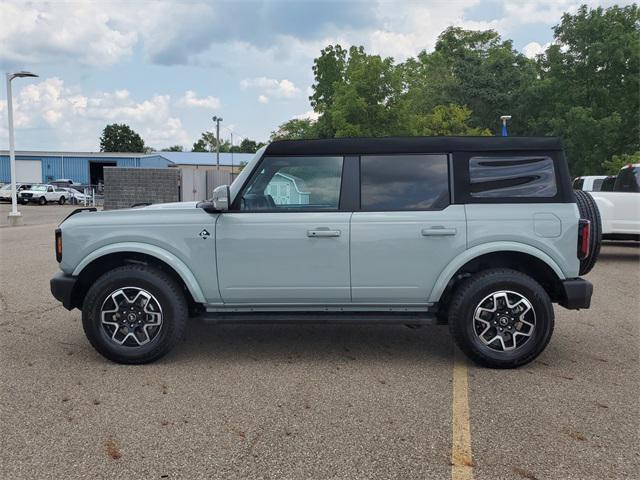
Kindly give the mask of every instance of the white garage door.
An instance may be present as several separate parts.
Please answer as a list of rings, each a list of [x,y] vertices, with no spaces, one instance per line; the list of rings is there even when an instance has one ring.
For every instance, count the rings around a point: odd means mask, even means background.
[[[16,182],[33,183],[42,183],[42,169],[40,160],[16,160]]]

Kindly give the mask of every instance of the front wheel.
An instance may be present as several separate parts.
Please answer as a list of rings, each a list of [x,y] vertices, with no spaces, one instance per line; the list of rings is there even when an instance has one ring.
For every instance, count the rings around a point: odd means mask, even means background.
[[[40,197],[38,202],[40,206],[41,205],[46,205],[47,203],[47,201],[45,197]]]
[[[181,287],[175,280],[160,270],[144,265],[126,265],[110,271],[102,276],[91,286],[83,302],[82,319],[85,333],[92,346],[101,354],[114,362],[126,364],[139,364],[152,362],[166,354],[182,337],[187,319],[188,311],[186,299]]]
[[[454,292],[449,309],[449,325],[451,333],[458,347],[472,360],[481,365],[493,368],[515,368],[532,361],[543,351],[550,340],[554,326],[554,315],[552,303],[546,291],[532,278],[518,271],[507,269],[494,269],[478,273],[463,282]]]

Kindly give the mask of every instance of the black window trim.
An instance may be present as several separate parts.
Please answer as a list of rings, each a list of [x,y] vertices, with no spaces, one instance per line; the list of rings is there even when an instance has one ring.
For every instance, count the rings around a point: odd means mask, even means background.
[[[345,167],[350,156],[333,154],[318,155],[304,154],[298,155],[263,155],[255,166],[253,171],[247,178],[235,198],[234,201],[228,211],[230,213],[324,213],[352,212],[354,210],[347,210],[343,208],[342,196],[345,191]],[[265,160],[271,158],[307,158],[310,157],[342,158],[342,166],[340,190],[337,209],[271,209],[245,210],[240,209],[240,205],[241,199],[248,187],[251,181],[254,177],[255,172],[259,172]]]
[[[575,197],[573,193],[572,183],[566,163],[563,158],[563,152],[558,150],[549,151],[532,149],[528,151],[491,151],[453,152],[454,178],[454,190],[455,194],[452,198],[452,204],[510,204],[543,203],[575,203]],[[549,157],[552,161],[555,173],[556,187],[556,195],[549,197],[473,197],[470,193],[469,159],[480,156],[502,157],[506,158],[532,156]]]
[[[441,208],[432,208],[410,209],[405,208],[399,209],[366,209],[361,207],[361,197],[362,193],[361,189],[362,181],[360,168],[358,179],[359,199],[359,208],[355,211],[371,213],[381,212],[410,212],[433,211],[442,211],[444,210],[453,204],[453,186],[452,163],[452,157],[451,153],[439,152],[427,152],[425,153],[389,153],[377,154],[369,153],[359,156],[359,164],[361,168],[361,161],[362,157],[373,156],[424,156],[428,155],[433,156],[445,156],[446,158],[448,180],[447,181],[448,194],[449,200],[447,204]]]

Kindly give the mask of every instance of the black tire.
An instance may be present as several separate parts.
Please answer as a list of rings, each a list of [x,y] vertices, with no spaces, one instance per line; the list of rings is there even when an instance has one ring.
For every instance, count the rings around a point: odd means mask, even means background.
[[[39,205],[46,205],[47,203],[47,201],[45,197],[40,197],[38,201]]]
[[[456,344],[471,360],[480,365],[492,368],[515,368],[531,362],[545,349],[552,335],[554,327],[554,313],[552,303],[546,291],[532,278],[520,272],[509,269],[493,269],[480,272],[467,279],[454,291],[449,308],[449,328]],[[474,314],[476,309],[488,295],[505,290],[516,293],[528,300],[535,314],[535,327],[530,337],[515,349],[498,351],[482,342],[475,330]]]
[[[60,206],[61,205],[64,205],[66,201],[66,200],[64,196],[61,196],[58,202]]]
[[[165,355],[182,338],[188,315],[188,305],[181,286],[167,274],[157,269],[143,265],[126,265],[112,270],[99,277],[86,294],[83,304],[82,315],[83,328],[90,343],[101,355],[115,362],[125,364],[142,364],[152,362]],[[132,287],[142,289],[155,297],[162,311],[162,325],[147,344],[133,346],[119,345],[111,339],[101,321],[101,308],[112,292],[124,287]]]
[[[602,227],[601,218],[598,207],[593,197],[587,192],[579,190],[574,190],[576,201],[581,218],[591,221],[591,235],[589,249],[589,255],[584,259],[580,261],[579,275],[585,275],[591,271],[595,264],[599,256],[602,239]]]

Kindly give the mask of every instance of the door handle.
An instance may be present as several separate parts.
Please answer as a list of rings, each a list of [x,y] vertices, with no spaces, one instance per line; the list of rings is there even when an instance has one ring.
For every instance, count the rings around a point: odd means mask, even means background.
[[[319,229],[307,230],[307,236],[312,238],[319,237],[325,238],[326,237],[338,237],[342,234],[340,230],[331,230],[327,228],[317,228]]]
[[[446,228],[442,226],[435,226],[433,227],[425,228],[421,230],[422,236],[453,236],[457,234],[457,228]]]

